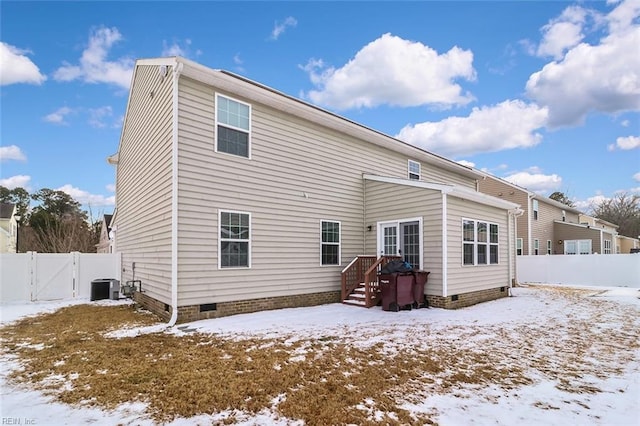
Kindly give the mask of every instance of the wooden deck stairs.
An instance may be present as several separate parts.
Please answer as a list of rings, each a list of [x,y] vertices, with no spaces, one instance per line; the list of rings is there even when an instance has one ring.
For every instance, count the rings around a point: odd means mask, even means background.
[[[389,261],[401,258],[397,256],[380,256],[382,257],[362,255],[357,257],[343,270],[341,275],[342,287],[342,300],[344,304],[369,308],[377,305],[380,300],[380,295],[378,279],[378,274],[381,268],[385,266]]]

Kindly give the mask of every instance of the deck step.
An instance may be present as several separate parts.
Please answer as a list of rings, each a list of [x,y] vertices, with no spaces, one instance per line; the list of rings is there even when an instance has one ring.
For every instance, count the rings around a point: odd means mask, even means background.
[[[345,304],[357,306],[366,307],[366,304],[364,300],[345,299],[343,302]]]

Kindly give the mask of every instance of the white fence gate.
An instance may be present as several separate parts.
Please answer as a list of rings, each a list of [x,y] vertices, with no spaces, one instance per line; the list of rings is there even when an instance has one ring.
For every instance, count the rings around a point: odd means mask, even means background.
[[[517,280],[521,283],[537,283],[593,286],[604,286],[640,288],[640,253],[636,254],[613,254],[565,255],[539,255],[517,256]]]
[[[91,298],[91,282],[96,279],[111,278],[120,280],[121,262],[121,257],[119,253],[100,254],[75,252],[71,253],[43,253],[30,252],[14,254],[0,253],[0,302],[35,301],[83,298]]]

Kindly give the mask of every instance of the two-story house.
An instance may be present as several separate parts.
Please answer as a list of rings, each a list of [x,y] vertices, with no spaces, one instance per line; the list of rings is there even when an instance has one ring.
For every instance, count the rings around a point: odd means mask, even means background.
[[[16,205],[9,203],[0,203],[0,253],[17,253],[18,223],[16,216]]]
[[[517,203],[476,191],[483,174],[240,76],[178,57],[137,60],[134,71],[118,152],[108,159],[116,168],[116,208],[113,221],[116,248],[122,255],[122,283],[136,285],[136,300],[173,322],[268,309],[338,302],[351,290],[340,283],[363,254],[379,260],[391,255],[400,256],[417,268],[431,272],[424,291],[432,305],[453,308],[506,296],[514,277],[515,217],[520,211]]]
[[[478,191],[520,204],[524,214],[517,219],[517,231],[516,254],[523,255],[575,254],[610,253],[615,253],[615,231],[616,225],[607,223],[595,218],[589,218],[577,209],[538,194],[494,176],[486,174],[484,179],[478,181]]]
[[[98,244],[96,246],[96,253],[113,253],[114,244],[112,234],[111,222],[113,215],[109,214],[104,214],[101,223],[101,228],[99,240]]]

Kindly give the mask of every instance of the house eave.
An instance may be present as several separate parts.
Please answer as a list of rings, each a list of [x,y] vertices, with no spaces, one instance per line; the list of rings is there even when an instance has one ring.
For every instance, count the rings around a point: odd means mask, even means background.
[[[445,194],[470,201],[485,205],[512,211],[516,211],[520,208],[519,204],[508,201],[482,193],[460,186],[456,185],[436,183],[383,176],[369,174],[365,174],[362,179],[412,187],[422,188],[439,191]]]

